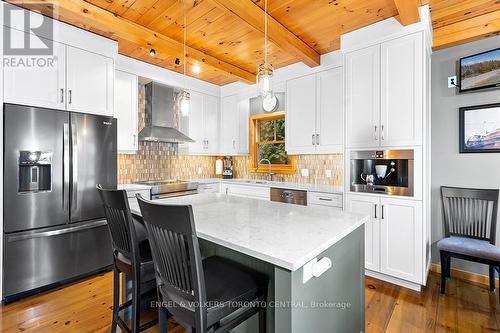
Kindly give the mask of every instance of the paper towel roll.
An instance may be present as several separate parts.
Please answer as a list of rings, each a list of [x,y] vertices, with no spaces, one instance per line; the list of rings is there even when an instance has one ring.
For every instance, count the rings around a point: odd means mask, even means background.
[[[216,175],[222,175],[223,171],[223,161],[221,159],[217,159],[216,162],[216,172],[215,170]]]

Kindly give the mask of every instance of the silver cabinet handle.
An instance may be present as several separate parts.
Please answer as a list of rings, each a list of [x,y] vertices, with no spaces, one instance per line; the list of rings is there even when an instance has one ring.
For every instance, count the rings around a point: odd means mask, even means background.
[[[234,139],[233,142],[233,149],[236,149],[236,144],[234,143],[236,143]]]
[[[136,134],[134,134],[133,137],[133,147],[136,147]]]
[[[68,95],[69,93],[68,99],[68,103],[71,104],[72,104],[72,90],[68,90]]]
[[[320,199],[318,200],[325,201],[330,201],[330,202],[334,200],[331,198],[325,198],[321,197],[317,199]]]
[[[64,103],[64,89],[62,88],[61,87],[60,92],[61,92],[60,103]]]
[[[378,204],[375,204],[374,207],[374,218],[377,219],[378,218],[377,215],[377,208]]]
[[[320,145],[320,139],[319,134],[316,134],[316,145]]]
[[[374,127],[374,140],[378,140],[378,134],[377,130],[378,128],[376,124]]]
[[[315,145],[315,134],[312,134],[312,145]]]
[[[381,140],[385,140],[384,135],[384,125],[381,125]]]
[[[384,205],[382,205],[381,208],[381,219],[384,219]]]

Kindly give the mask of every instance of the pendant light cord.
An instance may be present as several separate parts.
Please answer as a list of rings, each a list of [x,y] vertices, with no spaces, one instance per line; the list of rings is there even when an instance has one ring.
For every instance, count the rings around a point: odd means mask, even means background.
[[[267,10],[267,6],[268,0],[265,0],[265,34],[264,39],[265,37],[264,46],[264,61],[266,68],[268,63],[268,59],[267,52],[268,54],[267,45]]]
[[[186,8],[185,1],[187,0],[182,0],[183,8],[183,19],[184,37],[183,56],[184,61],[183,62],[184,85],[184,89],[186,89],[186,53],[187,33],[187,27],[186,12]]]

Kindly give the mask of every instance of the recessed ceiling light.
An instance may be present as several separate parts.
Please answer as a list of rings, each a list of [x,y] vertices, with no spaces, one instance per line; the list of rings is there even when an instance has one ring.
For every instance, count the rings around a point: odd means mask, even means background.
[[[201,69],[199,65],[195,64],[197,65],[193,65],[192,69],[193,73],[197,74],[200,73]]]
[[[149,52],[150,56],[154,57],[156,54],[156,50],[154,49],[150,49],[150,50]]]

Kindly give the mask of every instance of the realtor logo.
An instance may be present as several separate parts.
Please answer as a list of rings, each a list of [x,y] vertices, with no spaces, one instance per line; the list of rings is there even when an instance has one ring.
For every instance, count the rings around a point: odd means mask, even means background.
[[[9,5],[4,5],[4,25],[12,29],[4,29],[4,55],[13,56],[48,56],[53,55],[53,21],[48,17]],[[46,3],[44,7],[47,8]],[[25,33],[19,32],[24,31]]]

